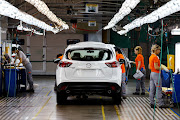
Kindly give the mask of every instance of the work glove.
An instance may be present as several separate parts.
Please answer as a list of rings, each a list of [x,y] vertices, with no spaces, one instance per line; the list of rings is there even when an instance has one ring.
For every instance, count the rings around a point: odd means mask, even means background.
[[[166,68],[163,69],[167,72],[168,72],[170,71]]]
[[[129,61],[129,63],[134,63],[134,61]]]
[[[162,64],[161,63],[162,70],[166,70],[164,71],[169,72],[168,68],[164,65]]]
[[[136,72],[137,73],[139,73],[141,71],[137,69]]]

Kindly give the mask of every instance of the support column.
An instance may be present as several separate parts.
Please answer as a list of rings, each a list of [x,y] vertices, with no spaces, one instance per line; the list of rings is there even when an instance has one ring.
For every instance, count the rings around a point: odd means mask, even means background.
[[[27,52],[26,53],[30,55],[31,55],[30,48],[30,36],[27,36]],[[28,56],[28,57],[30,61],[30,56]]]
[[[46,35],[44,35],[43,40],[43,72],[46,72],[46,58],[47,58],[46,54],[47,46],[46,39]]]

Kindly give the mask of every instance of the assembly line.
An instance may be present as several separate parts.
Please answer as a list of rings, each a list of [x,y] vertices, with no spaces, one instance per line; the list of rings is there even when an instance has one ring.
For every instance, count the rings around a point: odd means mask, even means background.
[[[80,0],[0,0],[0,120],[180,120],[180,28],[180,0],[93,0],[95,1],[88,0],[84,1]]]

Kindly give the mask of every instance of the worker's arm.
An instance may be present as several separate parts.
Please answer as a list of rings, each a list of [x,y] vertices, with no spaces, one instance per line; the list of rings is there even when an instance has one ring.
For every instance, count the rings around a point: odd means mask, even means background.
[[[156,70],[160,70],[160,66],[159,68],[158,63],[154,63],[154,67]]]
[[[148,63],[148,67],[150,70],[150,65]]]
[[[134,62],[134,61],[129,61],[129,63],[137,64]]]
[[[15,64],[17,57],[15,57],[14,64]]]
[[[138,61],[137,71],[138,70],[140,69],[141,61]]]
[[[19,66],[22,62],[22,58],[19,58],[20,61],[17,66],[18,68]]]

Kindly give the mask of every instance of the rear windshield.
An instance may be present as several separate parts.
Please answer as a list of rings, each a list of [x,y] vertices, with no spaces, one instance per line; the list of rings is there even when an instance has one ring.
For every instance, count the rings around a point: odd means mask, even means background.
[[[85,61],[99,61],[110,60],[112,55],[111,51],[107,49],[98,49],[90,48],[87,48],[83,49],[76,49],[67,51],[66,56],[66,58],[70,60]]]

